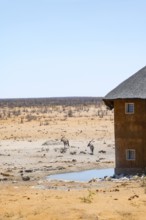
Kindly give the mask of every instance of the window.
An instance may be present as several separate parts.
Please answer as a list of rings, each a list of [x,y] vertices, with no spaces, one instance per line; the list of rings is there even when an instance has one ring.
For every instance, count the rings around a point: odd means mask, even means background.
[[[129,114],[133,114],[134,112],[134,103],[126,103],[125,106],[125,113]]]
[[[131,149],[127,149],[126,152],[126,160],[135,160],[136,156],[135,150]]]

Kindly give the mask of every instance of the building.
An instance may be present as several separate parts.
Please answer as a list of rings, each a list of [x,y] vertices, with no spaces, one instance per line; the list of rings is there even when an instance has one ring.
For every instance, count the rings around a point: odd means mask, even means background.
[[[114,108],[115,142],[115,174],[130,174],[141,173],[146,172],[146,66],[141,69],[110,92],[103,99],[105,103],[110,109]]]

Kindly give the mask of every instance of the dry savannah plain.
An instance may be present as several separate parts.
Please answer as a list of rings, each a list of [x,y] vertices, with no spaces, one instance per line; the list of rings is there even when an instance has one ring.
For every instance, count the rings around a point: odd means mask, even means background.
[[[145,179],[138,176],[131,180],[116,179],[115,181],[107,178],[102,180],[92,179],[88,182],[60,181],[55,180],[49,181],[46,177],[51,174],[64,173],[72,171],[76,171],[87,170],[97,168],[114,168],[114,155],[115,151],[114,140],[114,120],[113,111],[109,111],[100,99],[88,99],[82,100],[81,98],[76,101],[70,100],[63,100],[50,104],[50,99],[48,102],[39,100],[35,104],[34,100],[9,100],[0,102],[0,220],[73,220],[146,220],[146,183]],[[70,146],[65,149],[61,137],[65,137],[69,140]],[[93,139],[94,149],[94,154],[91,155],[90,148],[86,145]]]

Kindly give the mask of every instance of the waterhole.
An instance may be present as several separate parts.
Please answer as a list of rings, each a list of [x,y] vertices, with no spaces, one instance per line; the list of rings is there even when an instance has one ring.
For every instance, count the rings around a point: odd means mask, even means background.
[[[114,168],[110,168],[106,169],[97,169],[82,171],[78,172],[74,172],[58,174],[51,175],[46,178],[49,180],[55,180],[72,181],[78,181],[85,182],[90,180],[94,178],[104,178],[106,176],[113,176],[114,174]]]

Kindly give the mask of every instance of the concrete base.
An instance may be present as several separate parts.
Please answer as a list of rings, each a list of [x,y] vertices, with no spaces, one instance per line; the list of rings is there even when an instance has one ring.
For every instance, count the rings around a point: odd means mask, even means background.
[[[122,174],[127,175],[131,175],[142,174],[146,174],[146,168],[115,168],[115,174],[118,175]]]

